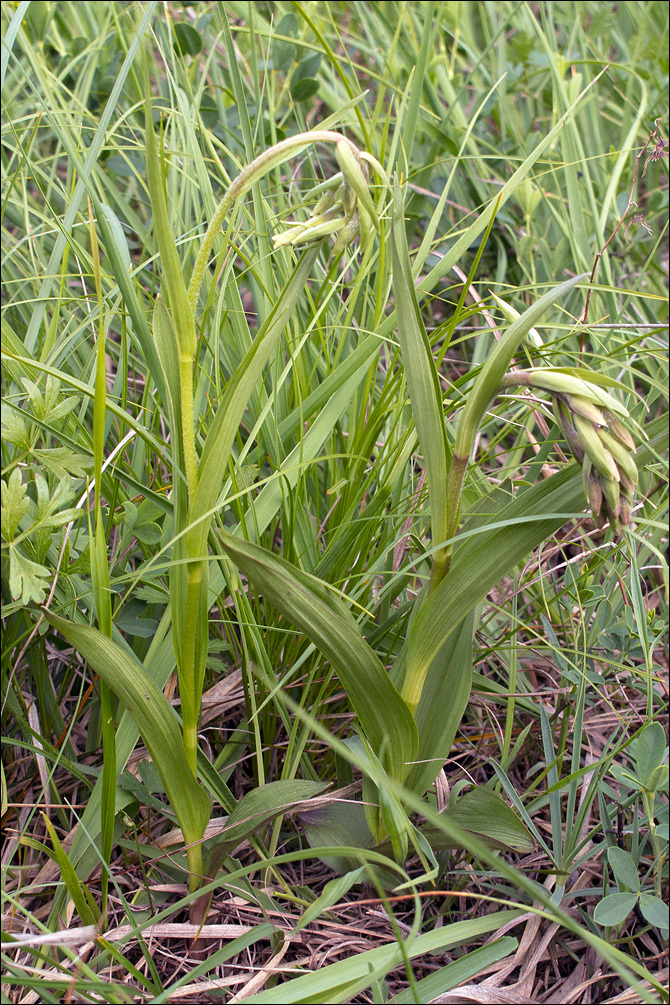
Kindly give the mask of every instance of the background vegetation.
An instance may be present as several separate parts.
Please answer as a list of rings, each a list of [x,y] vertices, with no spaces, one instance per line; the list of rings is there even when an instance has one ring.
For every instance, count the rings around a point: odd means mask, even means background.
[[[31,3],[2,5],[3,503],[3,1001],[450,1001],[667,1002],[667,752],[667,458],[662,433],[667,417],[667,10],[657,2],[485,3]],[[405,787],[356,740],[363,702],[379,709],[379,736],[396,721],[374,688],[355,698],[356,673],[283,609],[287,598],[257,584],[235,548],[247,541],[323,582],[322,604],[345,605],[375,659],[398,668],[438,550],[435,451],[412,381],[431,371],[425,357],[410,357],[396,326],[415,295],[434,368],[447,459],[475,381],[507,326],[491,292],[523,311],[570,276],[590,275],[535,323],[544,345],[517,350],[518,367],[582,367],[613,383],[636,426],[640,480],[631,526],[620,535],[595,523],[574,488],[556,513],[543,507],[543,485],[577,484],[578,473],[544,394],[505,391],[486,409],[464,485],[460,511],[473,594],[462,603],[474,637],[472,691],[457,737],[435,781]],[[390,188],[374,185],[380,233],[334,256],[328,238],[308,249],[273,246],[272,238],[311,211],[310,190],[339,170],[332,147],[313,146],[259,178],[217,237],[196,308],[197,341],[193,386],[194,444],[201,464],[216,415],[233,416],[230,396],[281,309],[282,327],[232,429],[206,549],[209,578],[197,784],[179,764],[177,718],[167,715],[163,742],[153,749],[141,722],[154,692],[120,698],[107,681],[124,671],[115,648],[107,671],[86,649],[92,624],[188,718],[176,655],[191,621],[173,616],[188,522],[177,501],[185,463],[157,296],[176,303],[166,249],[174,238],[181,285],[189,281],[203,234],[231,180],[265,148],[317,127],[342,132],[406,186],[400,210]],[[208,796],[204,887],[191,886],[179,804],[190,788]],[[493,842],[491,822],[458,812],[459,797],[473,785],[515,808],[510,839]],[[423,721],[440,725],[458,700],[453,679],[432,685]],[[366,801],[381,792],[386,832],[375,851],[360,813],[362,776]],[[471,839],[462,849],[438,812],[446,806]],[[156,192],[165,190],[164,231]]]

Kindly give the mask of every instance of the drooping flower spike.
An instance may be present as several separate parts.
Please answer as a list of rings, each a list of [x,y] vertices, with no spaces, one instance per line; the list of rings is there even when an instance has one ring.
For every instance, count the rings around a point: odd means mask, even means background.
[[[364,250],[374,230],[378,230],[379,222],[370,190],[370,163],[385,178],[384,172],[374,158],[359,151],[351,141],[342,138],[335,145],[335,153],[341,172],[316,188],[320,191],[327,187],[316,203],[308,220],[304,223],[295,225],[273,238],[275,248],[291,245],[300,245],[332,235],[337,235],[333,248],[334,255],[341,252],[359,236],[359,251]]]
[[[505,374],[502,386],[518,385],[549,392],[552,396],[555,417],[573,455],[582,467],[585,492],[597,526],[603,526],[607,520],[614,531],[630,523],[639,471],[634,459],[636,447],[632,436],[622,420],[630,417],[627,409],[599,385],[571,374],[547,369],[532,369]]]

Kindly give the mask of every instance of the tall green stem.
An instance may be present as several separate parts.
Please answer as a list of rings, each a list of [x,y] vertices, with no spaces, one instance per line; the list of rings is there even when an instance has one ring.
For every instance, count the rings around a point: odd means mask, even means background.
[[[179,359],[180,393],[181,426],[182,432],[182,444],[185,472],[187,481],[189,506],[192,503],[197,487],[198,476],[193,405],[193,358],[180,354]]]

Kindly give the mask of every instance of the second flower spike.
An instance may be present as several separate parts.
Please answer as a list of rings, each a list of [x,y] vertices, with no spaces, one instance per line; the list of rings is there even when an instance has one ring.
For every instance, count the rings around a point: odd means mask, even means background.
[[[638,472],[634,457],[636,448],[632,437],[622,420],[628,417],[628,412],[622,404],[599,385],[570,373],[546,369],[532,369],[505,374],[503,386],[518,385],[549,392],[552,396],[556,420],[575,458],[582,466],[585,491],[596,523],[602,527],[607,520],[614,531],[630,523]]]

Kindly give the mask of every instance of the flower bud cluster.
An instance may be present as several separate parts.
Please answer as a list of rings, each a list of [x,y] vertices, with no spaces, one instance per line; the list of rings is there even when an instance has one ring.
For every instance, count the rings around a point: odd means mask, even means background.
[[[274,238],[274,247],[303,244],[329,236],[335,236],[333,253],[341,253],[359,234],[359,248],[364,249],[374,229],[378,229],[378,220],[370,190],[370,173],[369,162],[374,162],[373,158],[366,157],[348,140],[342,139],[335,145],[335,153],[341,172],[318,187],[315,192],[322,192],[312,211],[310,218],[304,223],[294,225]]]
[[[598,385],[569,373],[545,369],[532,369],[508,375],[515,383],[549,392],[552,396],[555,416],[573,454],[581,465],[585,492],[597,524],[602,527],[608,519],[614,531],[630,523],[638,472],[634,457],[636,449],[634,440],[622,420],[628,417],[628,412],[620,402]]]

